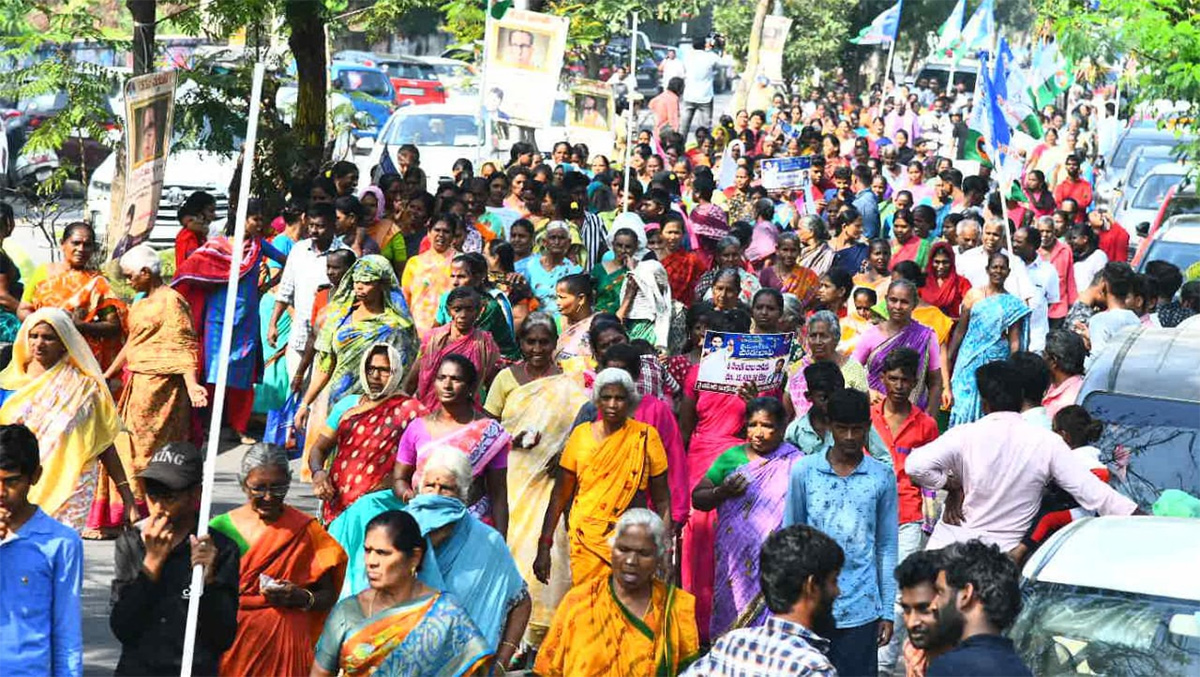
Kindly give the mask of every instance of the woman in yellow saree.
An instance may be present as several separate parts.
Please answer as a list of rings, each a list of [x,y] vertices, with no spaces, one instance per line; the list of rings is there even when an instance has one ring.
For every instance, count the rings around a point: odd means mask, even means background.
[[[533,569],[538,581],[549,582],[554,531],[569,503],[570,564],[573,586],[607,576],[610,568],[608,539],[616,522],[624,512],[642,502],[646,489],[670,531],[671,519],[666,453],[658,433],[652,426],[632,419],[640,398],[630,375],[622,369],[608,368],[597,374],[593,386],[593,400],[600,413],[600,421],[582,423],[574,429],[561,456],[553,493],[546,511]]]
[[[522,361],[500,372],[489,390],[485,406],[486,411],[500,420],[505,429],[514,439],[509,453],[507,476],[509,515],[507,541],[518,568],[526,580],[533,605],[524,643],[538,648],[549,627],[555,610],[571,585],[566,532],[560,527],[555,529],[552,539],[553,557],[563,565],[555,567],[545,585],[532,575],[543,519],[553,491],[553,460],[562,452],[578,409],[588,400],[581,374],[564,374],[553,359],[557,338],[555,320],[545,313],[535,312],[529,314],[518,333],[518,342],[524,357]]]
[[[29,498],[53,518],[77,530],[85,528],[101,464],[120,490],[124,518],[129,521],[137,519],[135,504],[124,469],[112,444],[119,428],[116,407],[101,374],[99,365],[68,314],[58,308],[44,308],[29,315],[22,324],[13,347],[13,360],[0,374],[0,424],[24,423],[39,440],[43,475],[30,491]]]
[[[563,600],[535,663],[534,673],[540,677],[570,677],[576,675],[595,677],[619,677],[674,676],[684,670],[698,655],[699,639],[695,617],[695,599],[688,593],[656,579],[654,575],[666,566],[669,532],[660,517],[650,510],[634,508],[624,513],[616,524],[611,546],[612,573],[574,587]]]

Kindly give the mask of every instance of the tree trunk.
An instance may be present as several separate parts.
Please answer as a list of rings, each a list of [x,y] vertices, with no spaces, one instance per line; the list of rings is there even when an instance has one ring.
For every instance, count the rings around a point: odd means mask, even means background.
[[[762,29],[772,0],[757,0],[749,41],[745,69],[735,95],[733,110],[736,111],[745,108],[750,87],[752,86],[758,70]]]
[[[132,50],[133,56],[133,76],[141,75],[153,72],[155,64],[156,51],[155,44],[156,0],[127,0],[126,5],[134,21]]]
[[[289,0],[285,5],[285,18],[290,31],[289,46],[296,61],[298,88],[296,111],[293,130],[314,166],[321,161],[325,143],[327,108],[327,85],[326,40],[324,30],[325,21],[321,11],[323,4],[309,0]]]

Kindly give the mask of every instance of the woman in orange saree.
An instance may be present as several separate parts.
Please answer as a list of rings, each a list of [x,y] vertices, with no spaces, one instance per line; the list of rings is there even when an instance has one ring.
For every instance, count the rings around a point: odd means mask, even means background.
[[[659,516],[647,509],[631,509],[623,514],[615,526],[610,549],[613,571],[576,586],[563,599],[536,660],[534,671],[539,677],[570,677],[576,675],[595,677],[675,676],[684,670],[698,655],[699,641],[695,617],[695,599],[688,593],[656,579],[654,575],[668,563],[669,531]]]
[[[306,675],[314,660],[314,649],[329,611],[335,605],[348,560],[340,545],[311,516],[283,503],[292,477],[286,452],[278,446],[258,443],[244,455],[238,479],[248,499],[245,504],[213,519],[210,526],[237,543],[240,554],[239,606],[236,639],[220,660],[220,674],[235,677],[246,675]]]
[[[593,400],[600,412],[600,421],[581,424],[574,429],[561,456],[554,491],[547,509],[533,567],[535,575],[543,584],[549,582],[553,539],[556,525],[569,504],[570,564],[573,586],[607,576],[610,568],[608,539],[619,517],[637,501],[644,504],[644,492],[648,489],[654,505],[658,506],[668,527],[671,523],[671,509],[665,449],[655,428],[631,418],[639,402],[637,390],[628,372],[610,367],[597,374],[593,387]]]

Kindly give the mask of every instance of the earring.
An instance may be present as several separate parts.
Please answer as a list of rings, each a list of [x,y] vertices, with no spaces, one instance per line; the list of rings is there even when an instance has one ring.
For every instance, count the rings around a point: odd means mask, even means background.
[[[417,567],[415,566],[413,566],[411,570],[410,574],[415,577],[417,572]]]

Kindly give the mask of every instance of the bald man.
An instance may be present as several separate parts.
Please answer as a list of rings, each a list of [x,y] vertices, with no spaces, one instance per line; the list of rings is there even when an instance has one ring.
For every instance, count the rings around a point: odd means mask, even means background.
[[[1028,305],[1034,297],[1036,289],[1029,277],[1026,265],[1021,258],[1004,249],[1005,240],[1004,225],[1001,220],[990,220],[982,227],[981,246],[964,250],[956,259],[957,272],[969,280],[973,288],[984,288],[988,285],[987,261],[991,254],[999,252],[1005,254],[1010,263],[1010,273],[1005,282],[1005,289]],[[978,222],[972,218],[965,218],[959,224],[960,246],[963,246],[963,237],[969,232],[964,228],[964,224],[969,224],[977,227]]]

